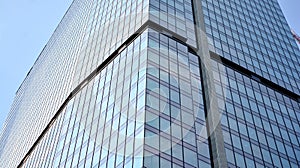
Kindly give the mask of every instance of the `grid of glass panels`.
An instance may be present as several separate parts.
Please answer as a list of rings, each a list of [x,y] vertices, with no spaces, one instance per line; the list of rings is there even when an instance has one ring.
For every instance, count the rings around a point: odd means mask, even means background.
[[[69,84],[72,83],[73,76],[77,55],[77,50],[80,46],[80,42],[83,35],[84,27],[88,11],[90,10],[89,4],[84,0],[80,1],[74,1],[70,8],[46,45],[18,90],[16,96],[12,105],[11,110],[0,135],[0,167],[5,167],[9,166],[14,167],[18,164],[36,140],[62,103],[66,98],[72,89]]]
[[[1,160],[3,165],[14,165],[18,163],[38,137],[41,132],[70,92],[73,89],[126,40],[142,26],[149,18],[149,0],[132,0],[128,1],[118,0],[87,0],[81,1],[75,0],[44,49],[18,91],[9,118],[1,135],[1,144],[6,144],[0,147]],[[168,29],[182,35],[188,39],[188,43],[195,46],[195,42],[194,27],[190,25],[193,20],[190,1],[163,1],[156,7],[168,13],[168,19],[160,18],[163,26],[168,21]],[[31,123],[37,123],[38,126],[33,128]],[[154,16],[152,21],[157,21]],[[13,134],[10,130],[14,130]]]
[[[207,35],[211,44],[211,50],[232,61],[269,80],[298,94],[300,94],[300,53],[297,45],[290,32],[290,29],[284,17],[277,0],[202,0],[202,3]]]
[[[99,167],[159,167],[206,167],[210,167],[210,157],[206,130],[204,108],[200,76],[199,61],[197,56],[188,51],[188,47],[162,34],[150,29],[137,38],[125,49],[85,87],[71,100],[34,151],[27,160],[23,167]]]
[[[75,86],[79,84],[83,78],[87,76],[123,43],[141,27],[146,21],[150,20],[180,36],[187,40],[187,44],[188,44],[196,48],[196,39],[195,34],[191,0],[174,0],[170,1],[144,0],[132,0],[128,1],[118,0],[94,0],[92,8],[88,19],[88,23],[86,28],[82,46],[77,64],[74,82],[73,85]]]
[[[144,166],[148,168],[157,167],[167,168],[170,167],[210,167],[210,157],[206,129],[204,109],[201,84],[200,70],[198,57],[189,51],[187,46],[153,30],[149,31],[149,40],[147,68],[146,106],[145,131],[145,147],[144,158],[145,156]]]
[[[43,143],[39,143],[35,150],[35,151],[32,155],[31,154],[23,167],[49,167],[52,165],[53,161],[53,157],[55,153],[54,154],[58,141],[58,136],[60,132],[62,125],[62,121],[64,117],[69,117],[71,116],[67,116],[71,112],[69,112],[71,107],[70,106],[66,107],[67,111],[62,112],[67,114],[60,115],[58,119],[57,119],[43,138],[44,138],[42,142]],[[49,152],[44,152],[44,151],[48,151]],[[69,103],[72,104],[74,103]]]
[[[213,61],[214,76],[215,86],[219,99],[225,101],[225,107],[220,109],[223,114],[222,121],[221,119],[227,159],[229,167],[300,167],[300,128],[299,124],[300,118],[300,103],[293,99],[246,76],[217,62]],[[219,70],[224,69],[224,71]]]
[[[86,27],[85,33],[82,44],[82,47],[79,54],[79,59],[77,63],[76,71],[73,85],[76,86],[80,83],[82,79],[86,77],[98,66],[105,60],[123,43],[132,35],[148,20],[149,8],[149,0],[131,0],[127,1],[121,0],[94,0],[90,13]]]
[[[150,0],[149,5],[149,20],[150,20],[169,30],[186,39],[187,39],[186,43],[191,46],[195,48],[197,47],[196,42],[195,31],[195,27],[192,8],[192,1],[190,0]]]
[[[86,86],[77,94],[62,113],[60,117],[51,128],[26,162],[25,167],[53,167],[142,167],[142,163],[144,132],[145,104],[146,70],[147,50],[147,33],[144,33],[137,38],[125,49]],[[56,140],[52,142],[53,135]],[[49,149],[49,143],[51,143],[51,149]]]

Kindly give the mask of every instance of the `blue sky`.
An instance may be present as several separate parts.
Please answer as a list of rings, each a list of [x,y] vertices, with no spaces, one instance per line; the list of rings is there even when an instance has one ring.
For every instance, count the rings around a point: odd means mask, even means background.
[[[43,0],[45,1],[37,0],[9,0],[11,1],[0,0],[0,59],[1,57],[0,66],[0,74],[1,78],[0,87],[0,126],[1,128],[10,109],[16,91],[41,51],[47,42],[66,11],[73,0]],[[300,0],[278,0],[281,6],[290,26],[300,35],[300,12],[299,8],[300,4]]]
[[[0,129],[10,109],[15,93],[38,56],[41,51],[51,36],[58,24],[73,0],[0,0],[0,59],[1,57],[0,66],[0,74],[1,78],[0,87]]]

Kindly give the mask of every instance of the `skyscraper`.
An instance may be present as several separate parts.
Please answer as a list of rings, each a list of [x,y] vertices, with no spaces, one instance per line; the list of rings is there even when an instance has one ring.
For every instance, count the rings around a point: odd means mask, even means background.
[[[8,118],[1,133],[0,167],[173,167],[300,167],[300,91],[300,53],[276,0],[160,0],[130,0],[126,1],[112,0],[74,0],[64,17],[18,90]]]

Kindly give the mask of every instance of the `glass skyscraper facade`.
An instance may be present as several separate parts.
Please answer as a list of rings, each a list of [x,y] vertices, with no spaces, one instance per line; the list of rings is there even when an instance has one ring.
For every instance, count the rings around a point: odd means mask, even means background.
[[[300,52],[276,0],[127,0],[74,0],[70,7],[18,90],[9,115],[0,134],[0,167],[163,167],[300,167]]]

